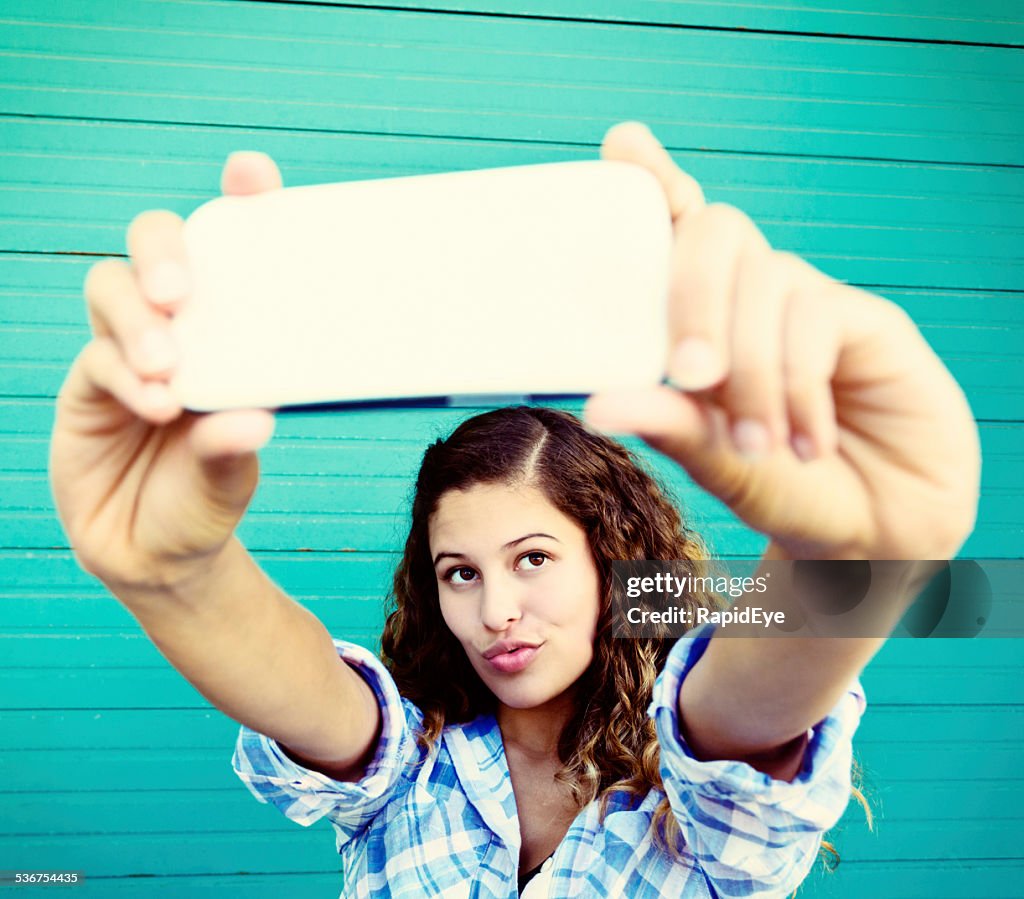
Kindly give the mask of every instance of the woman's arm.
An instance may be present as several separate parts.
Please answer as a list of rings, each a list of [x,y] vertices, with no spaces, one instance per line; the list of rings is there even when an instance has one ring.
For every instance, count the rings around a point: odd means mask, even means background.
[[[74,362],[58,394],[50,451],[50,479],[57,510],[78,563],[123,601],[166,657],[212,702],[229,715],[279,741],[326,773],[357,777],[361,761],[373,750],[381,716],[367,684],[337,657],[331,638],[314,616],[286,597],[263,573],[233,534],[258,484],[257,451],[273,433],[273,416],[269,410],[238,410],[198,415],[180,407],[168,384],[180,361],[170,322],[189,301],[190,279],[180,217],[159,209],[137,216],[126,234],[130,261],[104,260],[91,268],[84,289],[92,338]],[[260,154],[235,154],[222,173],[224,193],[249,194],[280,188],[282,178],[272,160]]]
[[[163,589],[116,588],[119,597],[169,662],[215,706],[242,724],[279,742],[296,761],[339,780],[358,780],[378,741],[381,722],[380,710],[368,684],[353,670],[339,659],[328,631],[314,615],[284,594],[255,562],[236,537],[231,539],[208,566],[188,580]]]
[[[684,468],[694,482],[724,502],[744,523],[771,538],[769,558],[909,560],[902,579],[872,586],[876,600],[871,638],[714,638],[679,692],[683,726],[698,751],[709,757],[744,758],[789,778],[800,768],[803,734],[822,719],[882,644],[916,594],[917,560],[953,559],[973,529],[978,507],[981,461],[978,430],[964,393],[907,314],[894,303],[831,278],[796,256],[775,250],[751,220],[735,207],[705,203],[703,192],[645,127],[629,122],[607,132],[601,155],[646,167],[662,184],[672,216],[674,239],[669,279],[669,383],[636,390],[607,391],[589,399],[584,410],[587,423],[607,432],[636,435]],[[776,608],[786,609],[786,597],[776,597]]]
[[[777,779],[791,781],[801,768],[808,730],[826,717],[885,641],[887,637],[768,637],[755,635],[762,625],[755,625],[750,636],[742,636],[741,626],[730,626],[730,637],[714,636],[680,688],[679,699],[680,730],[694,754],[701,759],[738,759]],[[934,562],[885,562],[874,566],[872,590],[860,603],[869,610],[872,632],[890,634],[934,571]],[[791,609],[789,598],[772,591],[758,595],[757,605],[767,611]],[[786,560],[785,554],[772,543],[764,556],[765,562]]]

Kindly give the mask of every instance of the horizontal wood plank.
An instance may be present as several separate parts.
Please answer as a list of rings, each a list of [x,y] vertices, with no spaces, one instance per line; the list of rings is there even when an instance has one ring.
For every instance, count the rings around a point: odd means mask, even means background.
[[[676,0],[670,3],[655,0],[575,0],[434,0],[389,0],[389,6],[412,10],[425,8],[477,14],[485,13],[531,17],[669,25],[691,28],[735,29],[823,34],[839,41],[845,37],[968,42],[1024,46],[1024,25],[1020,8],[1010,0],[983,0],[966,5],[956,0],[890,0],[883,5],[867,0],[802,0],[783,2],[734,3],[727,0]],[[377,6],[373,0],[323,0],[335,5]]]
[[[867,42],[684,29],[360,9],[314,5],[246,4],[245,15],[223,3],[139,2],[125,8],[114,28],[88,0],[10,0],[0,50],[0,108],[18,114],[224,125],[542,140],[595,140],[614,120],[645,119],[670,145],[820,155],[1019,165],[1022,91],[1016,50],[923,43]]]

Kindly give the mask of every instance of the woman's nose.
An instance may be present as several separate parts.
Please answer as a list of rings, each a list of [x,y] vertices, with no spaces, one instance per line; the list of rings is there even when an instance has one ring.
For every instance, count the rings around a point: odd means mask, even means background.
[[[522,617],[521,587],[510,579],[500,578],[496,580],[492,578],[490,582],[486,583],[481,592],[481,607],[480,612],[482,622],[487,629],[500,632]]]

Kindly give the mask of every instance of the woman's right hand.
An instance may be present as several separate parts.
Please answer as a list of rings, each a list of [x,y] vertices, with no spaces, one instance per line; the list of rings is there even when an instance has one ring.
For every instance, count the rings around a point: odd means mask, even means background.
[[[130,263],[110,258],[91,267],[84,286],[93,338],[75,359],[57,398],[49,461],[51,483],[57,510],[79,564],[114,591],[173,589],[204,569],[227,545],[256,488],[258,477],[256,451],[270,439],[275,421],[269,410],[242,410],[204,414],[182,411],[167,385],[178,361],[170,326],[174,315],[190,298],[181,219],[168,211],[149,211],[134,219],[127,236]],[[262,153],[237,153],[228,158],[221,180],[224,194],[251,194],[282,187],[277,165]]]

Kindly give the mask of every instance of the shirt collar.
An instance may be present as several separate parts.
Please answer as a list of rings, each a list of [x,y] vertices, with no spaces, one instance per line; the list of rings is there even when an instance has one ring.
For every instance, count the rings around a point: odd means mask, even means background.
[[[443,737],[463,789],[469,800],[491,830],[502,840],[517,859],[520,849],[521,837],[515,799],[500,729],[493,714],[484,714],[468,723],[451,725],[445,728]]]

